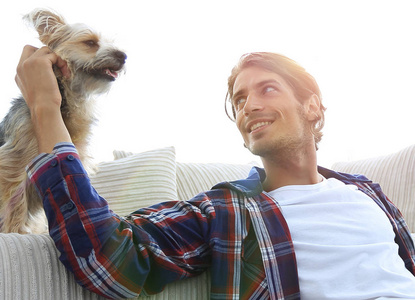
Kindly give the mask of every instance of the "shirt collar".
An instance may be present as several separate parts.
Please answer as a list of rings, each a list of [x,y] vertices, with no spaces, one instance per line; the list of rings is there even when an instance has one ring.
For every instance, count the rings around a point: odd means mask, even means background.
[[[257,167],[253,167],[250,172],[247,178],[245,179],[228,182],[223,182],[216,185],[211,189],[216,189],[227,188],[243,194],[248,197],[256,196],[262,193],[263,189],[262,183],[266,177],[265,169]],[[347,184],[355,182],[368,183],[372,182],[362,175],[354,175],[338,172],[318,166],[318,172],[326,178],[335,178]]]

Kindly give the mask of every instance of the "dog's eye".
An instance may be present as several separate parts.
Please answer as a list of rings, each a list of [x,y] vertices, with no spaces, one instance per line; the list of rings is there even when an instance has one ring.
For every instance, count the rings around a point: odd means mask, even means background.
[[[90,47],[97,47],[98,45],[96,41],[92,40],[87,40],[83,42],[85,44]]]

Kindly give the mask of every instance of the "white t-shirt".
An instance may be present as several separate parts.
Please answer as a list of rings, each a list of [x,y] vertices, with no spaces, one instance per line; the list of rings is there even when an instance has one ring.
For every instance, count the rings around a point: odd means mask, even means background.
[[[301,299],[342,299],[346,300],[383,298],[381,299],[415,299],[415,277],[405,268],[404,263],[398,254],[398,247],[394,240],[395,234],[387,216],[375,202],[353,185],[347,185],[336,179],[332,178],[313,185],[296,185],[283,187],[268,193],[280,204],[284,216],[290,229],[297,259]]]

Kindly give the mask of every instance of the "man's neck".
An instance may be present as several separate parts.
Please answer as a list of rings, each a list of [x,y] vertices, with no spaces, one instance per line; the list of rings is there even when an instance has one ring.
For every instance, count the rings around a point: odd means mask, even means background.
[[[315,184],[321,182],[321,177],[318,172],[317,167],[317,163],[316,150],[301,153],[297,153],[286,159],[285,160],[269,158],[262,158],[262,159],[266,174],[266,178],[263,185],[265,191],[271,191],[284,186],[291,185],[304,185]]]

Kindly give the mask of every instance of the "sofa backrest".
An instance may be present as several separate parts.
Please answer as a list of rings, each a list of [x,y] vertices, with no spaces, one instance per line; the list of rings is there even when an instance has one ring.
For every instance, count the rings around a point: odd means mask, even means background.
[[[401,211],[411,231],[415,233],[415,144],[396,153],[384,156],[363,160],[348,162],[339,162],[334,164],[332,168],[337,171],[354,174],[363,174],[371,180],[380,184],[383,191],[388,197]]]
[[[183,163],[177,162],[177,191],[179,200],[186,200],[190,199],[199,193],[210,190],[215,184],[225,181],[231,181],[248,177],[249,172],[255,163],[242,165],[215,163]]]

